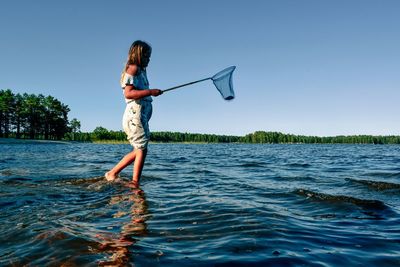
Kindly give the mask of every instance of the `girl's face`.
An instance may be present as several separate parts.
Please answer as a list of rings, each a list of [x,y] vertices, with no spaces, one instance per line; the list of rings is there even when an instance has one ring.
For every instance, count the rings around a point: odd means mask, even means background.
[[[141,65],[145,68],[147,67],[150,61],[151,53],[152,52],[148,50],[144,50],[146,51],[143,51],[141,62],[142,63]]]

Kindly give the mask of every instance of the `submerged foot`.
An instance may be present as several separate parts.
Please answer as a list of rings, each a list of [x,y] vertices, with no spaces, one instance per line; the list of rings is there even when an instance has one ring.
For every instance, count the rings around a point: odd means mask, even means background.
[[[126,186],[133,189],[138,189],[139,187],[139,183],[134,181],[129,181],[131,182],[126,183]]]
[[[110,172],[106,172],[104,176],[106,180],[110,182],[114,181],[118,179],[117,175],[110,174]]]

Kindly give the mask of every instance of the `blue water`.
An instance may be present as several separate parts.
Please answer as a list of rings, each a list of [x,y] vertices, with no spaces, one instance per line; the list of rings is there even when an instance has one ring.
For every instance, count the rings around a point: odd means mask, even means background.
[[[0,139],[0,266],[281,266],[400,266],[400,146],[350,145],[256,145],[234,144],[151,144],[141,183],[141,190],[130,189],[123,182],[107,184],[101,176],[130,150],[129,145],[111,145],[68,143],[25,142]],[[128,167],[121,175],[125,181],[130,180],[132,169]]]

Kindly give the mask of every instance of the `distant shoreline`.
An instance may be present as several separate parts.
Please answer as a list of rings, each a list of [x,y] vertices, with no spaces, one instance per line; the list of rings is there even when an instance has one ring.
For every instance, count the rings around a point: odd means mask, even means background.
[[[11,144],[26,143],[30,143],[34,144],[39,143],[51,143],[66,144],[71,142],[72,141],[62,140],[54,140],[36,139],[27,139],[23,138],[19,139],[11,137],[12,138],[0,138],[0,145],[3,144]]]
[[[389,143],[385,143],[381,140],[375,140],[375,144],[374,142],[244,142],[240,141],[232,142],[217,142],[195,141],[150,141],[150,144],[194,144],[192,145],[200,144],[198,145],[205,144],[286,144],[290,145],[313,144],[319,144],[323,145],[330,144],[356,145],[399,145],[400,143],[393,142]],[[108,139],[100,140],[83,141],[73,140],[56,140],[34,139],[19,139],[12,137],[8,138],[0,138],[0,145],[5,144],[18,144],[22,143],[29,144],[29,143],[34,144],[63,144],[80,143],[113,145],[124,144],[129,145],[129,142],[126,140],[106,140]],[[319,137],[322,138],[331,138],[329,137]],[[396,136],[396,138],[400,138]]]
[[[324,137],[287,134],[278,132],[257,131],[243,136],[207,134],[174,132],[152,132],[150,139],[152,142],[159,143],[235,143],[288,144],[372,144],[400,144],[400,135],[384,136],[360,135],[342,136],[330,136]],[[122,131],[110,131],[102,127],[97,127],[92,133],[76,133],[67,135],[69,140],[80,141],[87,141],[101,143],[127,143],[126,138],[126,134]]]
[[[188,133],[176,132],[152,132],[150,137],[151,143],[171,143],[202,144],[217,143],[262,144],[400,144],[400,135],[384,136],[361,135],[339,136],[330,136],[324,137],[287,134],[279,132],[256,131],[256,132],[248,134],[244,136],[222,135],[210,134]],[[64,138],[59,140],[51,139],[45,139],[43,135],[36,139],[16,139],[16,133],[10,133],[8,137],[13,138],[14,142],[19,142],[23,140],[30,142],[80,142],[104,144],[129,144],[126,135],[123,131],[110,131],[102,127],[98,127],[92,132],[70,132],[64,135]]]

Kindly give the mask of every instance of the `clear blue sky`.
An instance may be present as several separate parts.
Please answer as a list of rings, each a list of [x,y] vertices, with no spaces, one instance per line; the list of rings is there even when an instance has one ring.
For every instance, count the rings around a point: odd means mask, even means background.
[[[152,131],[174,131],[242,135],[258,130],[322,136],[347,134],[400,134],[400,7],[400,1],[379,0],[311,1],[209,1],[20,1],[1,1],[0,11],[0,89],[11,88],[14,92],[52,95],[71,107],[70,117],[81,121],[83,131],[92,131],[97,125],[116,130],[121,130],[121,120],[125,105],[119,83],[120,73],[125,62],[128,49],[133,40],[142,39],[152,43],[153,53],[148,72],[151,87],[161,89],[209,76],[230,65],[237,65],[234,77],[235,101],[225,102],[210,81],[167,93],[153,100],[154,111],[150,126]]]

